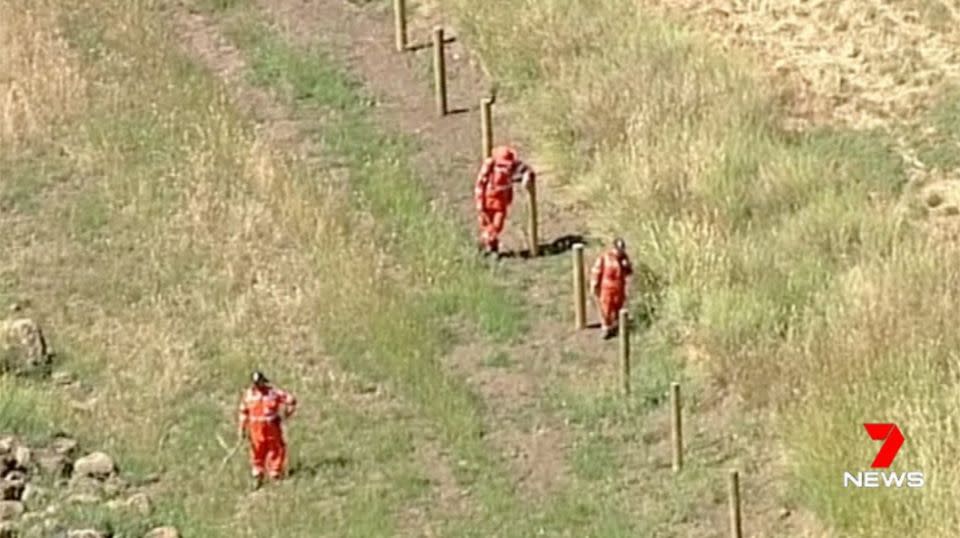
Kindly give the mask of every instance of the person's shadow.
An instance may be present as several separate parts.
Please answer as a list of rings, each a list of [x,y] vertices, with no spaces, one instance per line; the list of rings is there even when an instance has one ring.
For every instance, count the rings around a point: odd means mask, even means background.
[[[311,462],[295,461],[286,472],[289,477],[301,475],[312,476],[316,476],[326,469],[341,469],[345,468],[351,464],[351,460],[341,455],[323,458],[317,461]]]
[[[559,255],[570,251],[575,244],[581,243],[585,243],[584,236],[577,234],[569,234],[560,237],[548,243],[543,243],[538,246],[538,257],[547,257]],[[519,258],[526,259],[531,257],[531,253],[529,248],[518,250],[511,250],[505,251],[500,254],[500,258]]]

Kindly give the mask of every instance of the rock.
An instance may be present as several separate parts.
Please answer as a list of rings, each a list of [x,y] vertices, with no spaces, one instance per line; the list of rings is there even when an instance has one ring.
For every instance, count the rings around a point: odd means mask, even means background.
[[[65,456],[70,457],[74,456],[78,447],[78,442],[70,437],[62,436],[56,436],[50,443],[50,448],[54,453]]]
[[[18,538],[19,534],[17,528],[13,523],[9,522],[0,523],[0,538]]]
[[[128,485],[124,480],[117,476],[112,476],[102,484],[102,490],[104,495],[110,498],[114,497],[128,489]]]
[[[52,355],[49,351],[41,330],[36,322],[27,318],[22,318],[4,322],[0,326],[0,372],[9,372],[18,375],[49,375],[52,363]]]
[[[74,475],[90,477],[101,479],[105,479],[115,474],[116,468],[113,460],[107,455],[101,452],[95,452],[77,460],[74,464]]]
[[[60,371],[55,371],[51,376],[51,381],[55,384],[61,386],[65,386],[73,384],[75,381],[72,375],[68,372]]]
[[[785,519],[789,517],[792,513],[790,509],[784,507],[779,510],[779,514],[778,515],[780,519]]]
[[[152,504],[148,495],[144,493],[137,493],[132,496],[126,501],[125,506],[144,517],[149,516],[152,511]]]
[[[53,452],[41,452],[36,455],[36,464],[42,474],[56,478],[69,478],[72,470],[72,464],[67,456]]]
[[[0,481],[0,500],[9,501],[20,501],[23,495],[26,483],[25,479],[21,477],[22,473],[18,473],[15,471],[10,473]]]
[[[179,532],[176,528],[172,527],[159,527],[161,528],[156,528],[147,533],[143,538],[180,538]]]
[[[85,505],[89,505],[96,504],[101,502],[101,497],[97,495],[93,494],[85,493],[77,493],[69,496],[66,500],[69,504]]]
[[[7,436],[0,438],[0,454],[5,455],[11,453],[17,445],[16,439],[11,436]]]
[[[84,530],[71,530],[67,532],[67,538],[106,538],[105,534],[93,529],[86,529]]]
[[[0,521],[10,521],[18,518],[25,512],[23,505],[18,501],[7,500],[5,501],[0,501]]]
[[[24,446],[19,446],[14,449],[14,458],[18,467],[22,469],[28,469],[32,462],[32,451],[28,448]]]
[[[26,484],[22,492],[21,498],[19,500],[29,509],[34,509],[41,505],[45,504],[49,499],[49,492],[47,489],[36,486],[32,484]]]
[[[67,486],[71,494],[92,495],[101,496],[103,492],[103,484],[98,479],[77,475],[75,475],[69,482]]]

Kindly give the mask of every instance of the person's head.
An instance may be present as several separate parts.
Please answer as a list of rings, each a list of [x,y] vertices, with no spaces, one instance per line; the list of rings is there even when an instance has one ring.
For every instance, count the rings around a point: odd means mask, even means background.
[[[613,246],[619,253],[624,253],[626,249],[625,241],[622,238],[618,237],[613,240]]]
[[[517,158],[515,150],[507,146],[499,146],[494,148],[491,155],[494,162],[494,168],[503,171],[509,171],[515,165]]]
[[[254,387],[258,389],[263,390],[269,388],[269,381],[263,373],[257,370],[252,373],[252,382]]]

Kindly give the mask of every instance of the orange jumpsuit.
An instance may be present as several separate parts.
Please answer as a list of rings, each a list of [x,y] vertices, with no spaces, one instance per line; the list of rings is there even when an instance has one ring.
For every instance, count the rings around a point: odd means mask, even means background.
[[[521,182],[526,178],[533,180],[533,171],[524,163],[516,159],[513,150],[499,148],[494,157],[485,159],[477,176],[474,193],[480,231],[480,241],[488,250],[496,252],[499,248],[499,236],[504,227],[509,207],[513,200],[513,183]]]
[[[266,469],[271,478],[279,478],[284,474],[286,463],[286,447],[281,420],[281,412],[286,405],[286,417],[292,415],[296,408],[296,400],[293,395],[285,391],[271,387],[258,388],[254,386],[244,392],[240,406],[240,415],[241,427],[248,430],[251,449],[250,454],[253,477],[261,478]]]
[[[631,276],[633,272],[631,263],[628,256],[613,247],[597,259],[593,268],[591,277],[593,293],[599,297],[601,312],[601,323],[604,330],[616,327],[619,311],[625,305],[627,277]]]

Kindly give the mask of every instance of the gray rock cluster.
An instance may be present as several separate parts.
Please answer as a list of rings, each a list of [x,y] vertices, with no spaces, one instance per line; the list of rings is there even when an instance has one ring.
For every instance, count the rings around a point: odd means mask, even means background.
[[[154,509],[148,493],[132,486],[122,478],[113,459],[103,452],[92,452],[81,456],[77,442],[66,436],[57,436],[39,446],[29,446],[14,436],[0,434],[0,538],[114,538],[108,531],[92,528],[68,528],[60,519],[65,508],[71,505],[100,505],[112,510],[119,510],[133,518],[147,518]],[[180,538],[179,532],[174,527],[160,527],[147,533],[144,538]]]

